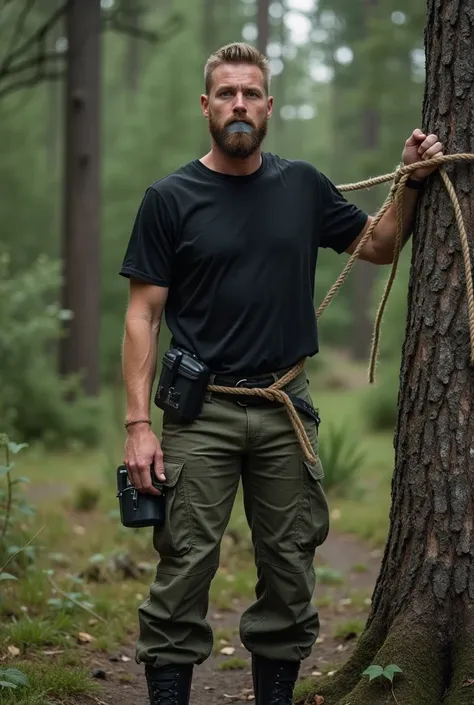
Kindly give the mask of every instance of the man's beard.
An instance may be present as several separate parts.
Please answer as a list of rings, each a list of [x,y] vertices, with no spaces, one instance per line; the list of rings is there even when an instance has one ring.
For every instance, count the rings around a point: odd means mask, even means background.
[[[209,130],[216,144],[220,150],[230,157],[244,159],[252,155],[260,146],[267,133],[268,123],[267,118],[257,127],[253,127],[252,132],[248,133],[239,132],[227,133],[227,125],[222,127],[214,120],[211,114],[209,116]],[[236,118],[235,122],[241,121]]]

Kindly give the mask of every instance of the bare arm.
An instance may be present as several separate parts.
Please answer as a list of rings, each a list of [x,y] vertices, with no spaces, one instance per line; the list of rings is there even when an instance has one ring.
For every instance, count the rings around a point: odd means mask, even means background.
[[[390,207],[381,219],[374,230],[371,237],[363,247],[360,254],[361,259],[377,264],[389,264],[393,262],[397,230],[397,217],[396,206],[393,202]],[[402,156],[402,160],[405,165],[414,164],[424,159],[430,159],[443,153],[443,147],[435,134],[427,135],[417,128],[405,143],[405,147]],[[418,190],[405,188],[403,194],[403,232],[402,245],[406,242],[412,231],[418,194]],[[438,167],[429,166],[425,168],[417,168],[411,174],[411,180],[422,181]],[[373,219],[369,217],[366,227],[345,252],[352,254],[360,241],[366,233]]]
[[[169,289],[131,279],[130,284],[130,293],[128,306],[125,318],[125,328],[122,352],[122,367],[127,400],[126,421],[146,420],[150,418],[150,401],[152,386],[156,368],[157,345],[161,321]],[[155,473],[160,481],[165,481],[161,448],[158,440],[148,424],[142,423],[128,427],[124,462],[127,467],[132,484],[138,489],[156,494],[157,490],[151,484],[150,466],[154,465]]]
[[[389,264],[393,263],[397,229],[397,220],[396,205],[392,203],[373,231],[372,236],[365,244],[360,253],[359,258],[375,264]],[[402,245],[406,243],[412,231],[416,206],[418,198],[418,191],[410,189],[404,189],[403,200],[403,232]],[[366,233],[373,219],[370,215],[368,221],[363,230],[346,251],[348,254],[352,254],[360,241]]]

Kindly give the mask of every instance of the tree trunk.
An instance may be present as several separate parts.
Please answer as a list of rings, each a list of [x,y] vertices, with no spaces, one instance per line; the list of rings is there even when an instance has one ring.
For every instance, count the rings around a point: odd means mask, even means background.
[[[72,310],[73,318],[66,326],[66,335],[61,342],[60,357],[60,370],[61,374],[82,373],[84,391],[91,396],[99,392],[100,255],[100,79],[101,69],[100,22],[100,0],[70,0],[67,17],[68,52],[66,98],[65,189],[63,247],[64,268],[63,307]]]
[[[257,27],[258,31],[257,44],[259,51],[266,55],[269,35],[269,0],[258,0],[257,19]]]
[[[364,361],[369,357],[371,344],[373,325],[373,318],[371,310],[372,296],[377,273],[375,268],[369,263],[359,260],[354,267],[353,327],[352,344],[352,354],[355,360]],[[361,118],[362,145],[365,151],[371,152],[374,156],[379,148],[380,140],[380,114],[378,108],[374,106],[374,97],[371,90],[365,97],[365,104],[362,111]],[[378,191],[370,190],[363,194],[364,206],[369,213],[373,213],[377,208],[378,198]],[[370,31],[370,17],[379,0],[365,0],[364,6],[365,12],[364,32],[367,36]],[[361,175],[361,178],[368,178],[374,174]]]
[[[395,470],[393,479],[390,531],[366,629],[348,663],[333,678],[316,685],[313,692],[323,694],[325,705],[382,705],[395,702],[387,680],[380,679],[370,682],[362,673],[370,664],[396,664],[404,671],[394,678],[394,694],[401,705],[473,705],[474,693],[474,649],[471,642],[474,631],[474,372],[469,362],[470,352],[464,268],[458,232],[451,203],[440,176],[434,173],[421,197],[413,244],[406,333],[401,370],[398,423],[395,439]],[[427,73],[422,125],[425,131],[438,133],[447,153],[470,152],[474,125],[474,74],[471,69],[474,46],[472,0],[429,0],[426,31]],[[460,201],[468,233],[473,233],[474,217],[472,206],[472,164],[448,166]]]

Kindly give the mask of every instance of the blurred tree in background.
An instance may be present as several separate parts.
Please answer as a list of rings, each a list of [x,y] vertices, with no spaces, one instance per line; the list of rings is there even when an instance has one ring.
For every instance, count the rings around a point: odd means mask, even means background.
[[[60,333],[34,349],[30,345],[22,358],[42,356],[52,371],[58,369],[58,347],[62,352],[62,374],[75,374],[85,359],[89,378],[85,391],[95,394],[101,385],[105,388],[120,378],[120,351],[128,284],[117,275],[139,202],[149,184],[209,149],[209,138],[198,100],[203,90],[203,66],[209,54],[223,44],[242,39],[266,49],[273,75],[271,87],[276,103],[265,148],[289,159],[307,159],[339,184],[392,170],[399,161],[404,141],[419,123],[424,78],[423,30],[424,8],[404,0],[259,0],[101,0],[87,0],[100,11],[101,33],[97,40],[97,73],[100,89],[95,112],[100,120],[96,159],[98,175],[95,216],[89,212],[92,196],[80,197],[67,166],[75,143],[68,114],[68,71],[67,12],[74,0],[11,0],[0,8],[0,141],[3,146],[0,162],[0,181],[3,197],[0,201],[1,251],[9,256],[8,276],[21,282],[26,273],[34,270],[41,255],[58,261],[72,241],[76,242],[63,270],[66,280],[40,292],[44,307],[72,308],[73,322],[63,313],[63,334],[77,326],[72,339],[88,341],[80,355],[76,344],[62,342]],[[337,346],[355,358],[367,356],[374,308],[386,270],[368,270],[360,262],[321,320],[322,349]],[[398,366],[405,314],[408,257],[404,255],[399,280],[385,318],[383,352]],[[321,250],[314,302],[318,305],[344,265],[345,257]],[[46,23],[47,29],[20,59],[32,62],[28,70],[12,72],[7,59]],[[353,195],[349,197],[373,213],[386,195],[386,187]],[[79,149],[76,153],[75,176],[85,176]],[[87,295],[99,303],[97,325]],[[90,251],[97,266],[86,266]],[[168,343],[166,333],[160,340],[160,350]],[[11,86],[22,79],[24,87]],[[58,20],[47,25],[59,11]]]

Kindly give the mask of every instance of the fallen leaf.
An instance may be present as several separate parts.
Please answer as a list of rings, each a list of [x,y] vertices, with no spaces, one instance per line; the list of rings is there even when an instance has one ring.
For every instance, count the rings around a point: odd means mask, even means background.
[[[72,530],[76,535],[81,536],[85,534],[86,532],[85,528],[83,526],[79,525],[74,525],[72,528]]]
[[[8,651],[12,657],[15,657],[20,655],[20,649],[17,647],[13,645],[9,645],[8,647]]]
[[[92,642],[92,641],[96,638],[91,635],[85,632],[79,632],[78,637],[77,636],[79,643],[83,643],[83,644]]]
[[[230,646],[225,646],[227,647],[223,647],[220,651],[220,654],[228,656],[232,656],[235,652],[235,648]]]
[[[121,655],[120,658],[120,660],[124,662],[127,662],[131,661],[131,658],[127,656],[123,655]]]
[[[323,705],[324,703],[324,699],[323,697],[319,695],[315,695],[315,705]]]
[[[89,626],[93,626],[97,624],[98,622],[98,620],[94,618],[90,618],[92,619],[89,619],[88,624]]]

